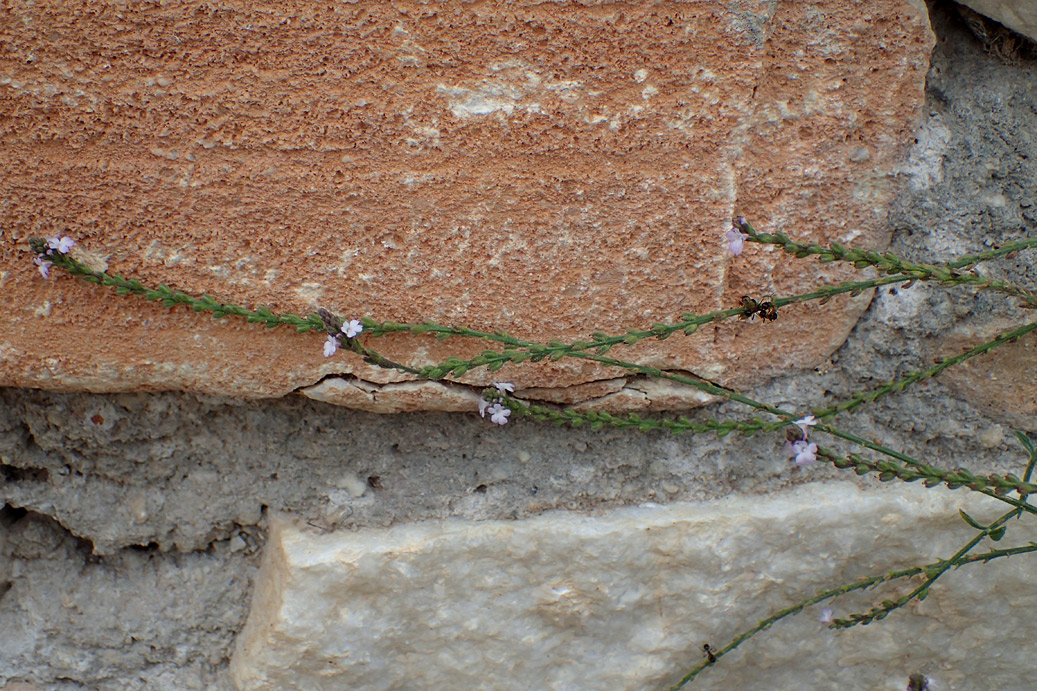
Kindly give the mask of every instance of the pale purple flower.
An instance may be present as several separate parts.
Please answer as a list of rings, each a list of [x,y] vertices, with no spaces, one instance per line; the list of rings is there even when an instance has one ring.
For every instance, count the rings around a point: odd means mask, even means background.
[[[496,424],[501,425],[505,425],[508,421],[508,417],[511,413],[510,409],[503,406],[499,403],[494,403],[487,409],[491,416],[491,421]]]
[[[328,335],[327,339],[324,345],[324,355],[326,358],[334,355],[337,351],[339,344],[337,337],[333,335]]]
[[[491,406],[490,402],[486,400],[481,398],[478,403],[479,409],[479,413],[481,417],[485,417],[486,410]]]
[[[505,382],[495,382],[494,386],[501,394],[508,393],[514,393],[514,384]]]
[[[744,242],[748,235],[741,233],[737,228],[732,228],[725,233],[724,237],[728,243],[728,249],[733,255],[737,256],[742,253]]]
[[[812,414],[794,422],[799,427],[803,435],[803,439],[807,439],[809,435],[809,428],[815,426],[817,423],[816,417]]]
[[[41,275],[46,279],[50,279],[49,271],[53,264],[54,263],[38,255],[34,257],[34,263],[36,264]]]
[[[817,444],[804,440],[792,442],[787,442],[784,446],[786,457],[794,457],[794,461],[797,466],[802,467],[816,462],[817,458]]]
[[[75,244],[74,240],[68,236],[56,237],[47,238],[47,246],[52,250],[54,250],[60,254],[67,254]]]
[[[832,609],[828,607],[824,607],[821,612],[819,619],[821,623],[826,625],[830,625],[834,622],[834,618],[833,614]]]
[[[360,321],[354,319],[343,325],[342,331],[346,336],[348,338],[353,338],[363,331],[363,326]]]

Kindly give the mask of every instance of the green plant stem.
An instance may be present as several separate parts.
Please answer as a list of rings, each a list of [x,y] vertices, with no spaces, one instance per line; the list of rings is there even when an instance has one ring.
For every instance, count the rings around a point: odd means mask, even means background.
[[[1029,482],[1037,464],[1037,448],[1025,433],[1019,431],[1015,432],[1017,438],[1028,454],[1028,463],[1023,476],[1023,482]]]
[[[594,333],[592,340],[569,343],[554,341],[544,344],[515,337],[501,330],[490,332],[463,327],[446,326],[430,322],[417,324],[364,320],[365,332],[374,337],[397,333],[420,334],[431,333],[440,338],[459,337],[474,338],[502,344],[510,348],[502,352],[488,351],[471,360],[452,359],[425,369],[425,377],[432,379],[441,378],[462,365],[469,369],[485,366],[496,372],[504,364],[547,359],[557,360],[579,352],[592,350],[602,354],[619,345],[633,345],[642,340],[651,338],[663,340],[678,332],[690,335],[703,325],[745,315],[748,311],[743,307],[713,311],[702,315],[688,313],[682,314],[682,321],[674,323],[656,323],[650,329],[632,330],[620,335],[610,335],[599,332]],[[773,298],[772,303],[778,308],[792,304],[816,300],[824,301],[840,294],[857,294],[875,287],[914,280],[906,276],[887,276],[861,281],[847,282],[792,296]]]
[[[386,369],[392,369],[417,376],[420,376],[421,370],[396,362],[385,357],[379,353],[367,347],[356,338],[349,338],[345,347],[360,355],[366,363]]]
[[[991,487],[1007,487],[1006,492],[1021,486],[1027,492],[1031,486],[1012,476],[1006,476],[1003,482],[990,480],[999,476],[991,476],[986,480],[979,478],[962,467],[954,471],[943,471],[875,442],[827,425],[817,425],[814,429],[839,437],[904,462],[908,466],[922,473],[919,477],[911,477],[905,468],[902,479],[908,482],[929,477],[933,477],[933,484],[945,484],[952,489],[966,487],[1033,514],[1037,514],[1037,508],[1021,500],[1005,496],[999,490]],[[878,462],[865,461],[858,456],[851,455],[854,463],[863,463],[869,466],[867,472],[897,472],[895,464],[880,467]],[[818,445],[818,455],[833,459],[841,457],[832,451]],[[874,464],[874,469],[868,464]]]
[[[434,325],[406,325],[363,320],[365,327],[371,326],[376,333],[433,331],[438,334],[466,336],[501,342],[514,347],[501,353],[489,351],[471,360],[449,359],[439,365],[419,370],[391,361],[352,338],[349,346],[369,363],[399,370],[429,379],[439,379],[449,374],[461,376],[474,366],[487,366],[492,370],[501,368],[506,362],[537,361],[546,358],[558,360],[568,356],[594,361],[600,364],[632,370],[653,378],[663,378],[773,414],[787,424],[796,419],[793,413],[752,399],[737,392],[704,380],[665,372],[660,369],[608,357],[601,353],[620,342],[630,344],[647,337],[663,338],[682,327],[685,332],[692,331],[701,324],[745,313],[743,308],[713,312],[707,315],[684,315],[694,317],[678,325],[656,324],[651,331],[631,332],[623,336],[598,338],[596,353],[586,352],[596,344],[581,342],[566,344],[555,341],[544,345],[518,339],[503,332],[492,333]],[[304,318],[294,314],[276,315],[263,306],[252,311],[235,305],[221,303],[208,295],[196,298],[162,284],[156,289],[147,288],[137,280],[91,270],[68,255],[46,255],[55,265],[87,280],[115,288],[119,294],[139,294],[150,300],[161,300],[166,307],[184,304],[199,312],[210,311],[214,317],[239,316],[250,322],[264,323],[271,328],[282,325],[294,326],[299,331],[326,330],[327,326],[319,314],[313,313]],[[827,425],[819,425],[817,429],[911,464],[918,462],[883,446]],[[873,287],[873,281],[846,284],[783,299],[787,301],[812,299],[834,294],[835,290],[852,293],[864,284]],[[45,252],[43,240],[29,241],[37,255]],[[1012,504],[1012,499],[998,496],[987,490],[977,490]],[[911,280],[904,276],[890,276],[891,281]],[[779,299],[774,304],[788,304]]]
[[[736,430],[750,436],[770,425],[757,419],[745,421],[719,421],[712,419],[701,422],[694,422],[683,416],[673,419],[644,418],[636,414],[620,415],[597,411],[580,412],[569,408],[560,409],[534,404],[509,396],[496,395],[502,404],[517,414],[531,417],[536,420],[568,425],[577,428],[586,424],[592,429],[599,429],[605,426],[621,429],[636,429],[642,431],[667,431],[675,434],[686,433],[716,433],[720,438]]]
[[[471,337],[504,344],[511,347],[503,352],[489,350],[470,360],[451,358],[436,365],[419,369],[389,360],[372,349],[358,344],[352,348],[370,363],[428,379],[441,379],[448,375],[459,377],[473,369],[484,366],[493,371],[501,369],[505,364],[546,359],[556,360],[590,350],[603,354],[616,345],[630,345],[647,338],[664,339],[677,332],[693,333],[701,325],[745,314],[745,308],[712,311],[704,315],[684,314],[683,321],[673,324],[656,324],[649,330],[632,330],[626,334],[610,336],[598,332],[590,342],[579,341],[569,344],[553,341],[545,345],[517,338],[502,331],[488,332],[460,327],[448,327],[435,324],[405,324],[364,319],[363,323],[369,335],[377,337],[391,333],[433,333],[439,336]],[[263,307],[253,310],[220,302],[207,295],[197,298],[162,285],[155,289],[148,288],[137,280],[91,270],[68,255],[48,255],[55,265],[90,281],[114,288],[121,294],[139,294],[150,300],[161,300],[166,307],[184,304],[195,310],[212,312],[214,318],[238,316],[255,323],[263,323],[270,328],[282,325],[294,326],[299,331],[324,330],[325,325],[316,313],[303,317],[292,314],[278,315]],[[887,384],[875,390],[858,395],[834,409],[830,407],[814,413],[820,418],[848,410],[929,377],[963,360],[988,351],[1007,340],[1037,328],[1035,323],[977,347],[968,353],[948,359],[936,367]],[[863,281],[848,282],[797,295],[774,299],[773,303],[779,308],[793,303],[828,299],[843,292],[853,294],[881,285],[912,280],[910,276],[887,276]],[[727,397],[727,393],[712,392]]]
[[[845,401],[811,411],[819,421],[830,418],[842,412],[851,411],[863,404],[873,402],[889,394],[901,392],[912,384],[932,378],[944,370],[971,358],[988,352],[999,346],[1037,329],[1037,321],[1003,334],[958,355],[946,358],[925,371],[909,373],[904,377],[886,382],[868,391],[857,394]],[[542,406],[528,406],[528,414],[536,419],[549,421],[559,424],[566,423],[576,427],[589,423],[595,429],[605,425],[621,428],[637,428],[643,431],[654,430],[664,430],[676,433],[688,431],[703,431],[686,418],[655,420],[629,416],[625,417],[578,412],[569,409],[559,410]],[[735,430],[749,435],[759,432],[776,431],[791,424],[785,419],[767,423],[755,419],[739,423],[731,422],[714,422],[709,429],[722,435]],[[522,412],[522,403],[509,398],[509,408]]]
[[[915,599],[925,599],[931,586],[946,572],[961,565],[970,551],[978,545],[981,541],[997,531],[1010,520],[1020,515],[1020,509],[1016,509],[1001,516],[988,526],[983,528],[954,554],[949,558],[928,566],[924,571],[925,581],[906,595],[896,599],[883,601],[880,606],[873,608],[866,613],[849,615],[846,619],[833,619],[832,628],[843,629],[859,625],[866,625],[874,621],[881,620],[897,609],[902,608]]]
[[[875,576],[866,578],[835,588],[825,590],[790,607],[783,609],[760,621],[753,627],[738,635],[724,647],[714,651],[714,655],[718,659],[734,650],[747,640],[770,627],[778,621],[798,613],[811,606],[850,592],[867,589],[888,581],[911,577],[926,573],[928,568],[937,568],[947,560],[941,560],[931,565],[891,571]],[[985,563],[995,559],[1033,552],[1037,552],[1037,542],[1032,542],[1027,545],[1010,548],[991,550],[981,554],[968,556],[960,560],[957,566],[963,566],[979,562]],[[671,691],[682,688],[696,678],[711,662],[703,661],[686,674],[677,684],[671,687]]]
[[[964,469],[944,470],[915,460],[910,467],[900,465],[893,461],[871,461],[853,453],[844,457],[835,455],[831,451],[819,449],[819,456],[824,456],[836,467],[842,469],[852,469],[859,475],[878,472],[880,481],[899,479],[905,482],[913,482],[921,479],[926,486],[946,485],[950,489],[968,488],[974,491],[989,491],[1001,497],[1006,494],[1013,491],[1024,497],[1037,493],[1037,485],[1031,483],[1026,479],[1020,479],[1013,474],[1001,475],[991,474],[986,477],[979,477]]]
[[[918,280],[935,281],[948,285],[968,285],[981,290],[991,290],[1022,299],[1026,305],[1037,308],[1037,294],[1012,284],[990,280],[971,272],[961,273],[958,269],[983,260],[1011,252],[1037,247],[1037,238],[1030,238],[1010,243],[999,249],[963,258],[948,264],[929,264],[910,262],[900,258],[890,252],[880,253],[870,250],[848,248],[835,241],[826,247],[816,243],[801,243],[793,241],[783,233],[762,233],[757,231],[747,222],[738,224],[751,242],[778,246],[785,252],[799,258],[816,255],[822,262],[850,262],[857,268],[873,267],[885,274],[898,274],[912,277]]]
[[[670,324],[658,323],[646,330],[633,330],[621,335],[594,334],[594,339],[567,344],[558,341],[542,344],[514,337],[501,330],[489,332],[462,327],[451,327],[433,323],[413,324],[362,319],[366,334],[375,338],[394,333],[422,334],[431,333],[441,338],[453,336],[475,338],[498,343],[527,352],[511,350],[501,353],[486,350],[482,356],[466,361],[455,358],[445,363],[412,372],[430,379],[442,378],[462,365],[469,369],[485,366],[495,370],[510,362],[520,362],[525,360],[560,359],[575,351],[596,350],[603,353],[617,345],[630,345],[649,338],[663,340],[677,332],[694,333],[700,326],[747,314],[744,307],[712,311],[702,315],[685,313],[680,322]],[[227,303],[222,303],[207,295],[196,297],[164,285],[153,288],[143,285],[139,280],[90,269],[69,255],[47,254],[47,258],[56,266],[88,281],[115,288],[119,295],[136,294],[154,301],[160,301],[167,307],[183,304],[198,312],[208,311],[216,318],[239,316],[253,323],[262,323],[271,328],[283,325],[293,326],[300,332],[312,330],[324,331],[325,325],[316,312],[304,318],[293,314],[276,315],[264,306],[253,310]],[[886,276],[862,281],[851,281],[802,294],[774,299],[774,304],[779,307],[794,303],[827,299],[843,293],[857,294],[871,288],[915,279],[905,276]],[[32,239],[33,247],[36,254],[43,254],[46,248],[42,240]]]
[[[998,335],[993,339],[972,348],[960,354],[942,360],[934,366],[923,371],[911,372],[902,377],[885,383],[868,391],[857,394],[845,401],[811,411],[819,420],[831,418],[840,413],[850,411],[865,403],[871,403],[889,394],[901,392],[912,384],[935,377],[944,370],[972,358],[986,353],[1004,344],[1012,341],[1037,329],[1037,321]]]
[[[1037,493],[1037,485],[1030,483],[1028,476],[1021,480],[1012,474],[1001,476],[992,474],[984,478],[975,475],[965,469],[944,470],[901,454],[909,465],[901,465],[893,461],[870,461],[854,453],[844,457],[820,445],[817,456],[827,459],[839,469],[852,469],[859,475],[876,472],[882,482],[897,479],[907,483],[922,480],[926,487],[944,485],[951,489],[968,488],[1032,513],[1037,513],[1037,508],[1004,495],[1013,491],[1023,497]],[[748,436],[771,427],[776,423],[765,423],[757,419],[742,421],[718,421],[712,419],[696,423],[687,418],[663,419],[644,418],[637,414],[619,415],[594,411],[581,412],[570,409],[557,409],[529,403],[507,395],[491,394],[514,413],[538,420],[579,427],[585,424],[594,429],[608,426],[620,429],[636,429],[640,431],[665,431],[673,433],[716,433],[720,438],[736,430]]]
[[[987,261],[1013,253],[1032,248],[1037,247],[1037,239],[1032,238],[1022,240],[1009,242],[997,248],[970,255],[963,256],[956,260],[943,264],[947,267],[953,269],[961,268]]]
[[[707,393],[717,395],[772,414],[791,424],[796,418],[794,414],[775,406],[757,401],[742,394],[706,381],[697,380],[684,376],[663,372],[657,368],[650,367],[589,353],[572,353],[573,357],[590,360],[604,364],[630,369],[657,378],[662,378],[686,384]],[[920,468],[932,468],[917,460],[880,444],[827,424],[817,424],[814,429],[843,439],[872,450],[897,459],[909,465]],[[993,490],[985,487],[975,490],[1004,502],[1036,514],[1037,508],[1011,498],[1002,496]],[[822,449],[819,445],[819,450],[831,454],[832,452]],[[957,472],[968,473],[963,468]]]
[[[251,323],[263,323],[269,328],[280,326],[294,326],[298,332],[303,333],[311,330],[324,331],[326,326],[315,312],[305,317],[293,314],[274,315],[266,306],[251,310],[236,305],[223,303],[208,295],[195,297],[161,284],[155,289],[146,286],[136,279],[128,279],[120,275],[92,270],[68,255],[55,254],[46,256],[56,266],[87,281],[114,288],[119,295],[133,294],[142,296],[151,301],[161,301],[166,308],[181,304],[185,305],[197,312],[211,312],[214,319],[229,316],[240,317]]]

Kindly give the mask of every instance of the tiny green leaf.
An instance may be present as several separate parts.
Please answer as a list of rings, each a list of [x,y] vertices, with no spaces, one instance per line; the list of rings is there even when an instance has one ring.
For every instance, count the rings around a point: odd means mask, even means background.
[[[1021,444],[1030,456],[1034,456],[1037,452],[1033,443],[1027,435],[1021,431],[1016,430],[1015,435]]]
[[[959,514],[964,521],[969,525],[974,528],[978,530],[986,530],[985,526],[984,526],[979,523],[963,510],[959,509]]]

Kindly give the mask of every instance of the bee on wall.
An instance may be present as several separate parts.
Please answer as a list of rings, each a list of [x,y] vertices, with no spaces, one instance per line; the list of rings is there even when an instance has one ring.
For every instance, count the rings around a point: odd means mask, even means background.
[[[745,311],[740,316],[741,320],[752,319],[759,315],[763,321],[773,321],[777,319],[778,314],[772,296],[766,296],[759,302],[749,296],[743,296],[741,299],[741,306]]]

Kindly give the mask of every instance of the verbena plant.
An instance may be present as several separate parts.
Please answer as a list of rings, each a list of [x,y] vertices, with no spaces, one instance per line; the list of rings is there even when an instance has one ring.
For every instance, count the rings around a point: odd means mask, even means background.
[[[914,600],[924,600],[933,584],[950,569],[1036,551],[1037,542],[976,552],[981,545],[1003,540],[1011,520],[1037,511],[1027,498],[1037,490],[1031,480],[1037,460],[1037,447],[1023,431],[1014,432],[1025,455],[1022,474],[984,474],[962,467],[947,471],[833,425],[833,418],[931,378],[948,368],[988,352],[1037,330],[1037,320],[1024,323],[964,352],[852,396],[843,401],[803,413],[762,402],[727,387],[618,358],[610,351],[648,339],[664,339],[676,334],[692,334],[701,326],[731,318],[771,320],[787,305],[811,301],[823,303],[840,294],[856,295],[866,290],[888,285],[928,282],[947,288],[958,286],[999,293],[1028,309],[1037,309],[1037,293],[1020,286],[983,277],[973,269],[978,264],[1037,246],[1037,239],[1026,239],[940,265],[909,262],[891,253],[849,248],[834,242],[829,245],[796,242],[783,233],[760,233],[741,217],[725,235],[729,251],[740,255],[746,242],[775,246],[800,260],[815,256],[822,262],[848,262],[858,269],[873,269],[874,277],[817,288],[811,292],[758,301],[746,296],[737,307],[701,314],[685,313],[675,323],[660,323],[614,335],[596,332],[586,341],[542,343],[521,339],[499,330],[490,332],[433,323],[410,324],[364,318],[348,319],[323,309],[309,315],[275,314],[264,306],[253,309],[222,302],[208,295],[194,296],[166,285],[148,286],[137,279],[91,269],[69,253],[75,243],[68,237],[30,240],[35,262],[45,279],[54,266],[82,279],[114,288],[119,295],[136,294],[171,308],[181,304],[217,318],[238,317],[270,327],[292,326],[300,333],[325,333],[324,354],[330,358],[341,346],[371,365],[400,371],[425,380],[456,378],[481,367],[495,372],[512,363],[578,358],[656,378],[665,379],[744,405],[758,415],[736,420],[692,420],[686,417],[649,417],[635,414],[621,415],[534,404],[515,397],[513,384],[501,382],[485,390],[478,411],[500,425],[513,414],[575,427],[582,426],[723,435],[786,431],[786,454],[800,466],[822,461],[860,475],[875,473],[881,481],[921,482],[926,487],[963,488],[990,496],[1010,507],[1003,515],[985,525],[962,511],[960,516],[977,533],[950,557],[924,565],[883,573],[826,590],[767,617],[720,647],[704,646],[704,659],[689,669],[673,688],[682,688],[743,643],[780,620],[844,594],[901,579],[921,576],[921,584],[902,597],[882,600],[871,609],[836,619],[826,607],[819,619],[838,630],[879,621]],[[470,359],[450,357],[432,366],[418,367],[387,359],[371,346],[371,341],[395,333],[428,334],[440,339],[455,337],[480,339],[496,347]],[[844,440],[862,452],[842,454],[810,438],[815,433]],[[925,678],[911,679],[918,689],[925,688]]]

